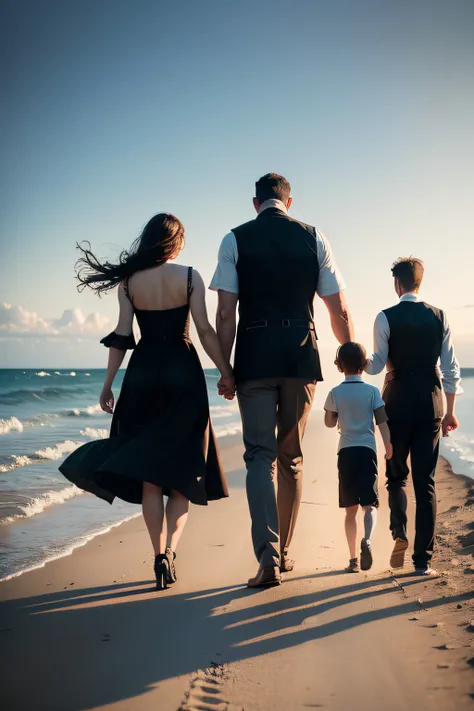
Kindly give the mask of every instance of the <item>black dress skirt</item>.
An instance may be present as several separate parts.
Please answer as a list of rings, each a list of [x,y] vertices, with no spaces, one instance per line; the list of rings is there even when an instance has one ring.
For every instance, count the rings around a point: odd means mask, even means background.
[[[134,309],[141,332],[141,339],[136,347],[132,337],[123,337],[113,333],[103,340],[104,345],[121,349],[134,348],[124,379],[121,392],[115,408],[109,439],[90,442],[85,444],[69,455],[59,468],[64,476],[79,487],[100,497],[111,503],[116,496],[130,503],[141,503],[143,483],[148,482],[161,487],[166,495],[175,489],[195,504],[206,505],[209,500],[217,500],[228,496],[228,491],[209,414],[209,405],[205,376],[197,353],[189,337],[189,297],[188,304],[174,309],[153,311]],[[192,271],[190,267],[188,297],[191,290]]]

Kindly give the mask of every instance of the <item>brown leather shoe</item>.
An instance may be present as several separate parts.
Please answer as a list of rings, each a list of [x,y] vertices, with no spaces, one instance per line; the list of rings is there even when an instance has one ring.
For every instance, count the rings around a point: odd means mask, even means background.
[[[396,569],[404,567],[404,563],[405,553],[408,547],[408,540],[400,538],[396,538],[393,550],[391,555],[390,562],[390,567]]]
[[[256,576],[248,580],[247,586],[251,588],[280,585],[281,583],[281,574],[278,566],[268,567],[260,566]]]

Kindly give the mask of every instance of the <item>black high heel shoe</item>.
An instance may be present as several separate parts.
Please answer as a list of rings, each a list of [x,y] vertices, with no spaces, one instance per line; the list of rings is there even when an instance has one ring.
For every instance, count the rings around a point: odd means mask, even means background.
[[[156,578],[156,590],[163,590],[168,588],[168,582],[170,571],[168,560],[166,554],[160,554],[155,557],[154,569]]]
[[[167,548],[165,552],[168,564],[169,572],[169,576],[167,582],[171,584],[177,581],[176,566],[175,568],[176,553],[169,548]]]

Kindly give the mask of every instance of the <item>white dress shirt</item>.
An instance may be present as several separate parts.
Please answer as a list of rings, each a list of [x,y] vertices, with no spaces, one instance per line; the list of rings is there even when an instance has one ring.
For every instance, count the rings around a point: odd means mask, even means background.
[[[239,284],[237,268],[238,256],[237,241],[233,232],[229,232],[223,239],[218,254],[218,264],[209,288],[216,291],[220,290],[235,294],[239,294]],[[316,229],[316,248],[319,270],[317,292],[320,297],[327,296],[338,293],[346,288],[345,284],[333,258],[330,246],[323,234]],[[264,202],[260,207],[259,213],[266,209],[273,207],[287,213],[287,209],[282,201],[272,199]]]
[[[451,331],[443,311],[443,338],[439,364],[442,376],[442,382],[444,391],[449,394],[460,394],[464,391],[460,386],[460,368],[455,354]],[[381,372],[387,363],[389,350],[390,326],[385,314],[382,310],[376,317],[374,328],[374,352],[368,359],[365,370],[368,374],[375,375]],[[411,292],[401,295],[400,301],[418,302],[420,299],[417,293]]]

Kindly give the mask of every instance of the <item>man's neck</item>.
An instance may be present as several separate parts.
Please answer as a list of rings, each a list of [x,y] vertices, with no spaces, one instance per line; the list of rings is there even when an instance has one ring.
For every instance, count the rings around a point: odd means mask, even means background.
[[[286,213],[288,212],[286,205],[280,200],[276,199],[269,199],[260,204],[258,214],[261,214],[265,210],[269,208],[275,208],[280,210]]]

